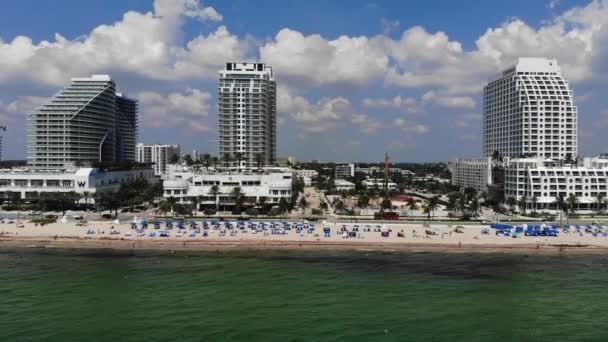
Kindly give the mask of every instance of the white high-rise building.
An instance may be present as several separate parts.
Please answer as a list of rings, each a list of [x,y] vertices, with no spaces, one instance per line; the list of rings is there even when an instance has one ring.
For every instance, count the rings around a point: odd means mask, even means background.
[[[135,143],[137,132],[137,102],[116,92],[116,83],[107,75],[94,75],[89,78],[72,78],[70,84],[54,96],[45,104],[29,113],[27,126],[28,132],[27,140],[28,144],[27,156],[29,166],[37,168],[71,168],[78,164],[89,164],[97,161],[108,162],[126,160],[135,161]]]
[[[484,156],[491,157],[497,152],[503,157],[517,158],[522,157],[540,157],[554,159],[576,158],[577,154],[577,108],[574,104],[572,91],[561,73],[561,69],[556,59],[536,58],[519,58],[489,82],[484,88],[484,148]]]
[[[157,176],[163,176],[168,172],[167,167],[173,158],[180,156],[180,145],[171,145],[149,144],[138,143],[136,149],[136,161],[142,163],[153,163],[154,174]]]
[[[274,162],[276,158],[276,87],[274,75],[271,67],[262,63],[226,63],[225,69],[219,72],[218,98],[219,118],[219,148],[220,158],[228,154],[233,160],[232,165],[236,165],[237,154],[242,155],[240,167],[252,167],[257,166],[256,155],[261,155],[263,164],[269,164]]]

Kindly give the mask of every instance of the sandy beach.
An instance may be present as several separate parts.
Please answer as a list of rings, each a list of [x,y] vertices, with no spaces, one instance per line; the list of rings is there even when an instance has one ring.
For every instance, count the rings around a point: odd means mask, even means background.
[[[353,231],[354,223],[339,223],[316,224],[314,231],[303,230],[299,233],[294,227],[290,230],[277,230],[278,234],[272,234],[272,229],[225,229],[223,225],[218,228],[210,224],[209,229],[202,229],[202,221],[196,221],[200,224],[197,229],[190,228],[188,220],[185,229],[174,228],[168,231],[163,224],[159,230],[150,225],[145,230],[133,229],[128,221],[118,224],[111,222],[89,222],[81,226],[74,222],[60,222],[42,226],[23,221],[18,223],[0,223],[0,248],[65,248],[135,250],[218,250],[241,249],[336,249],[390,251],[482,252],[531,253],[608,253],[608,238],[602,235],[594,236],[590,233],[571,231],[566,233],[561,231],[557,237],[535,237],[519,234],[517,238],[496,235],[494,229],[490,230],[490,234],[482,234],[482,229],[487,226],[474,225],[462,226],[461,233],[455,232],[455,226],[430,224],[430,228],[417,224],[358,225],[358,232],[350,233],[356,236],[346,238],[344,232],[339,232],[343,227],[349,231]],[[331,228],[330,236],[325,236],[323,227]],[[433,230],[437,235],[426,234],[426,230]],[[161,237],[160,232],[168,233],[169,236]],[[383,236],[379,230],[384,231],[389,236]]]

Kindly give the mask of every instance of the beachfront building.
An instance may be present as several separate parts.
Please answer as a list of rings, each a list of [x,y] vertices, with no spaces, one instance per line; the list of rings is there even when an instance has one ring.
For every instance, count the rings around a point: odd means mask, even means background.
[[[88,78],[72,78],[71,83],[45,103],[28,114],[27,131],[27,152],[28,166],[43,169],[73,168],[81,164],[86,165],[96,162],[135,161],[135,142],[138,128],[137,117],[137,101],[116,92],[116,83],[107,75],[94,75]]]
[[[47,170],[27,168],[16,168],[12,169],[0,169],[0,199],[33,200],[39,197],[41,193],[74,192],[80,194],[88,193],[90,196],[89,203],[94,203],[93,194],[103,192],[116,192],[122,183],[128,183],[143,179],[151,183],[158,181],[152,169],[146,168],[119,171],[103,172],[93,168],[63,169]]]
[[[458,159],[449,163],[449,168],[452,176],[451,183],[462,188],[471,188],[475,189],[479,192],[487,192],[488,188],[488,184],[492,184],[492,163],[491,158],[486,158],[482,159]]]
[[[515,158],[524,157],[539,157],[555,159],[571,159],[577,157],[577,108],[574,104],[573,93],[564,77],[556,59],[536,58],[519,58],[492,79],[484,88],[483,95],[484,99],[483,148],[485,157],[491,157],[496,154],[505,157]]]
[[[276,84],[274,74],[271,67],[262,63],[226,63],[225,68],[219,72],[218,97],[219,131],[219,154],[222,159],[228,157],[231,166],[235,166],[240,160],[240,167],[252,167],[258,164],[256,156],[261,156],[262,165],[269,165],[274,163],[276,159],[276,142],[277,138],[276,127]]]
[[[525,158],[507,159],[504,163],[505,174],[504,191],[506,198],[513,198],[519,203],[523,198],[526,202],[527,209],[543,210],[559,210],[557,202],[560,197],[567,203],[571,194],[576,200],[574,210],[578,212],[593,212],[599,209],[598,204],[603,209],[606,205],[603,199],[608,198],[608,159],[599,157],[593,158],[584,158],[578,162],[567,164],[541,158]]]
[[[355,189],[355,184],[346,180],[342,179],[335,179],[334,184],[336,190],[339,191],[350,191]]]
[[[362,181],[362,185],[367,189],[371,189],[375,188],[380,189],[385,189],[385,183],[384,179],[378,178],[369,178]],[[386,189],[391,190],[395,189],[397,188],[397,184],[389,180],[386,184]]]
[[[234,189],[238,187],[244,195],[244,204],[252,204],[259,203],[261,199],[270,204],[278,204],[282,197],[291,202],[292,182],[293,178],[291,170],[284,168],[266,168],[261,171],[244,170],[240,172],[210,171],[203,170],[197,171],[185,168],[177,170],[171,172],[163,183],[165,198],[174,197],[179,203],[191,203],[195,201],[203,208],[218,208],[222,210],[229,210],[235,206],[235,200],[232,195]],[[215,195],[212,189],[218,189]]]
[[[140,163],[152,164],[156,176],[164,176],[168,171],[168,166],[172,159],[179,158],[180,154],[180,145],[171,145],[149,144],[138,143],[136,149],[136,161]]]
[[[355,165],[353,164],[343,164],[341,165],[336,165],[335,170],[335,178],[338,179],[343,179],[347,178],[354,177],[355,171]]]

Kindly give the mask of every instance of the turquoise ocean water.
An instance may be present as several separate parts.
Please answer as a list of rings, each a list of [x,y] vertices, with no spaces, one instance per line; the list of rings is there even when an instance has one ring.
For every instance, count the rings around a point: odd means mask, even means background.
[[[159,255],[153,254],[122,255],[103,253],[7,251],[0,253],[0,340],[5,341],[494,341],[608,341],[608,256],[566,256],[562,257],[439,254],[394,254],[351,252],[256,252]]]

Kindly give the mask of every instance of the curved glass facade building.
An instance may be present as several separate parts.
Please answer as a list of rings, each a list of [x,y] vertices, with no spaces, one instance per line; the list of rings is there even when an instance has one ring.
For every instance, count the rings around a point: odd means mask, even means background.
[[[74,167],[78,164],[87,165],[96,161],[110,162],[124,160],[135,161],[135,147],[137,135],[137,101],[127,98],[116,92],[116,83],[107,75],[94,75],[89,78],[72,78],[70,84],[54,96],[45,104],[29,113],[27,127],[28,132],[27,143],[28,166],[49,169]]]

